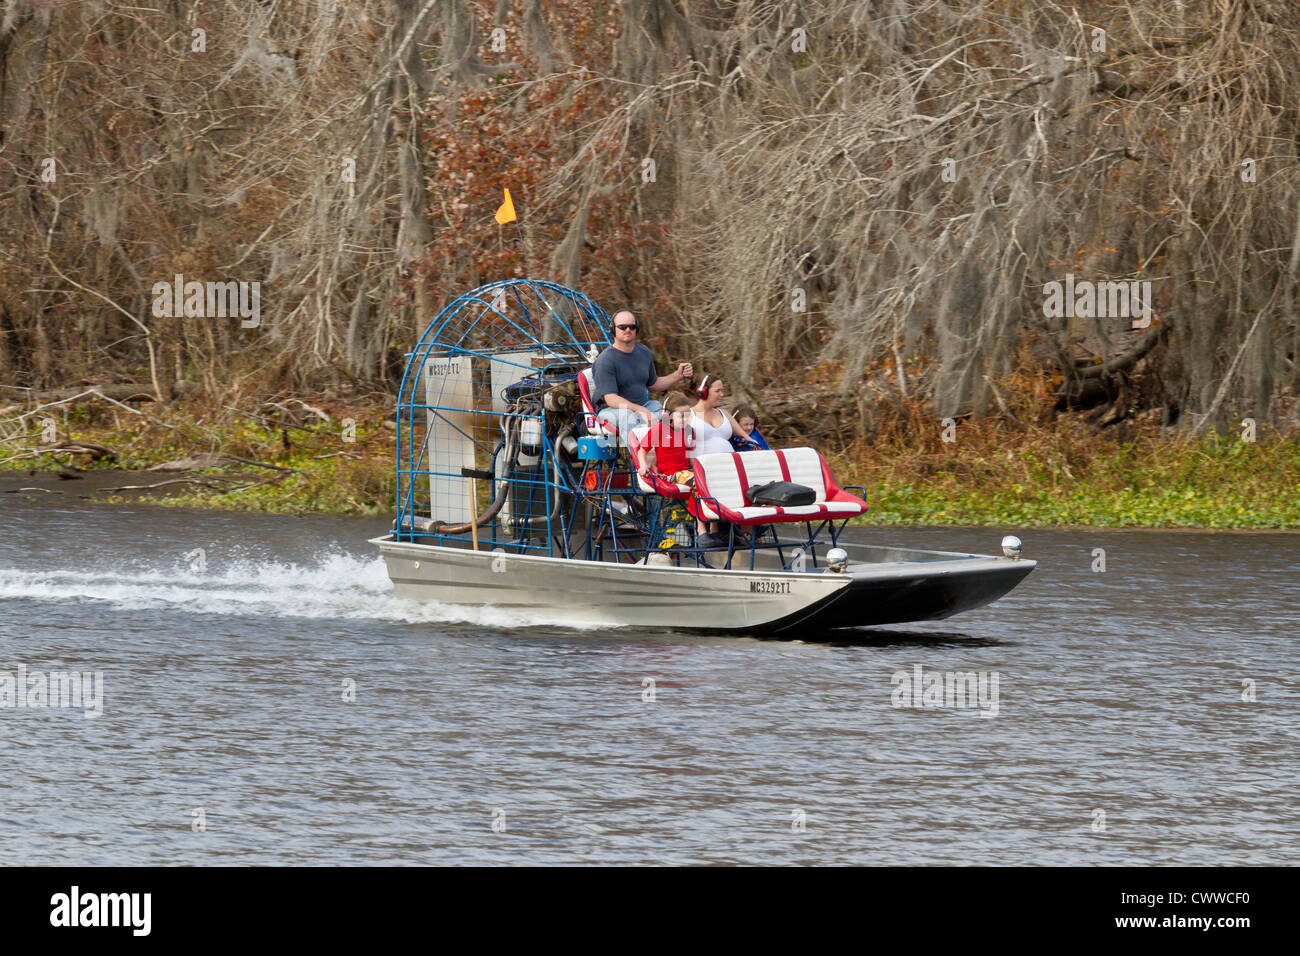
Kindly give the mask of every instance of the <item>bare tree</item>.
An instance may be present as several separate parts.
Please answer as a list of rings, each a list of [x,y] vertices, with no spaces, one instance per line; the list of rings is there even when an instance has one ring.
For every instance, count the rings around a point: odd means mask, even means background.
[[[1079,11],[1073,3],[1032,0],[1013,16],[996,0],[625,0],[609,10],[534,0],[367,0],[276,5],[226,0],[218,7],[174,0],[157,9],[111,0],[65,6],[10,0],[0,21],[0,221],[11,240],[0,246],[0,377],[32,387],[106,374],[147,375],[164,398],[176,380],[234,389],[249,375],[309,388],[342,378],[379,380],[439,305],[427,293],[430,268],[495,279],[485,250],[461,247],[436,266],[427,251],[458,227],[427,134],[460,130],[475,94],[491,89],[503,142],[533,126],[539,102],[567,117],[576,103],[601,103],[599,110],[545,131],[568,152],[536,185],[518,231],[530,272],[581,286],[599,264],[591,256],[610,198],[631,195],[638,222],[669,227],[659,245],[642,245],[614,280],[617,290],[655,289],[662,334],[725,370],[760,403],[784,382],[808,381],[851,422],[881,407],[944,416],[1003,412],[1023,376],[1052,377],[1059,407],[1096,407],[1103,426],[1143,409],[1194,428],[1221,427],[1241,414],[1285,424],[1294,413],[1298,340],[1300,28],[1286,0],[1146,0]],[[267,320],[258,328],[150,312],[150,288],[177,275],[264,283]],[[1084,281],[1151,281],[1156,315],[1151,325],[1045,309],[1045,286],[1071,275]],[[483,51],[494,29],[509,35],[517,55],[498,63]],[[646,159],[661,170],[655,183],[637,180]],[[557,18],[584,18],[581,37]],[[537,225],[563,211],[563,229]],[[532,159],[502,154],[502,167]]]

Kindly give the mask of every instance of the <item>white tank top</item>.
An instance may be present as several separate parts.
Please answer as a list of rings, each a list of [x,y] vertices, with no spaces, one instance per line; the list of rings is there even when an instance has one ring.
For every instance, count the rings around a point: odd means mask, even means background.
[[[734,451],[729,440],[733,434],[729,418],[724,413],[722,425],[716,429],[692,410],[691,420],[694,437],[694,456],[719,453],[729,453]]]

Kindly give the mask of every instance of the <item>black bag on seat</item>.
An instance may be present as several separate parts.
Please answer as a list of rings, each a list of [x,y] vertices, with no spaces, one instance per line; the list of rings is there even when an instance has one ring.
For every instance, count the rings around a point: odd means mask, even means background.
[[[782,481],[769,481],[749,488],[746,492],[746,500],[755,506],[780,507],[801,506],[816,503],[816,493],[814,489],[794,483]]]

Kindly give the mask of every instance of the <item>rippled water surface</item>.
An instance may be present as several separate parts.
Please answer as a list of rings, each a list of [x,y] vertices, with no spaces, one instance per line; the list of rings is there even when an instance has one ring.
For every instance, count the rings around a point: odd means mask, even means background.
[[[1040,568],[998,604],[942,622],[856,632],[848,643],[810,634],[801,641],[534,626],[487,611],[407,604],[394,599],[379,556],[365,541],[387,523],[74,504],[73,496],[0,495],[0,672],[102,671],[103,716],[87,718],[82,708],[0,708],[0,738],[8,769],[0,789],[0,833],[10,862],[74,864],[387,863],[661,863],[1228,864],[1300,862],[1300,706],[1294,614],[1300,577],[1300,535],[1028,531],[1021,536]],[[998,710],[893,707],[895,673],[973,671],[998,675]],[[1005,529],[862,529],[854,540],[989,553]],[[1093,572],[1094,548],[1105,548],[1106,572]],[[642,700],[645,677],[655,679],[655,700]],[[344,701],[345,681],[355,681],[355,702]]]

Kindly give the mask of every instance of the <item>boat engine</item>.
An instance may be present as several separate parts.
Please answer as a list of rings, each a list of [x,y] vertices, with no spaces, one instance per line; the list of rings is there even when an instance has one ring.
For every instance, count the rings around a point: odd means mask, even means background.
[[[518,380],[507,388],[503,396],[507,403],[502,420],[504,439],[497,458],[498,479],[508,486],[507,502],[501,513],[502,530],[510,538],[525,544],[530,539],[545,540],[549,518],[553,526],[557,524],[561,509],[571,504],[558,489],[566,483],[560,480],[561,454],[576,446],[572,433],[571,390],[576,396],[576,372],[562,369],[557,375],[552,367],[543,372]],[[550,476],[549,469],[555,469],[557,473]]]
[[[551,509],[546,479],[546,464],[544,450],[545,437],[542,420],[534,418],[524,418],[519,421],[517,444],[505,462],[504,480],[509,483],[508,511],[506,522],[510,535],[517,540],[527,539],[532,528],[539,525],[544,536],[546,519]]]

